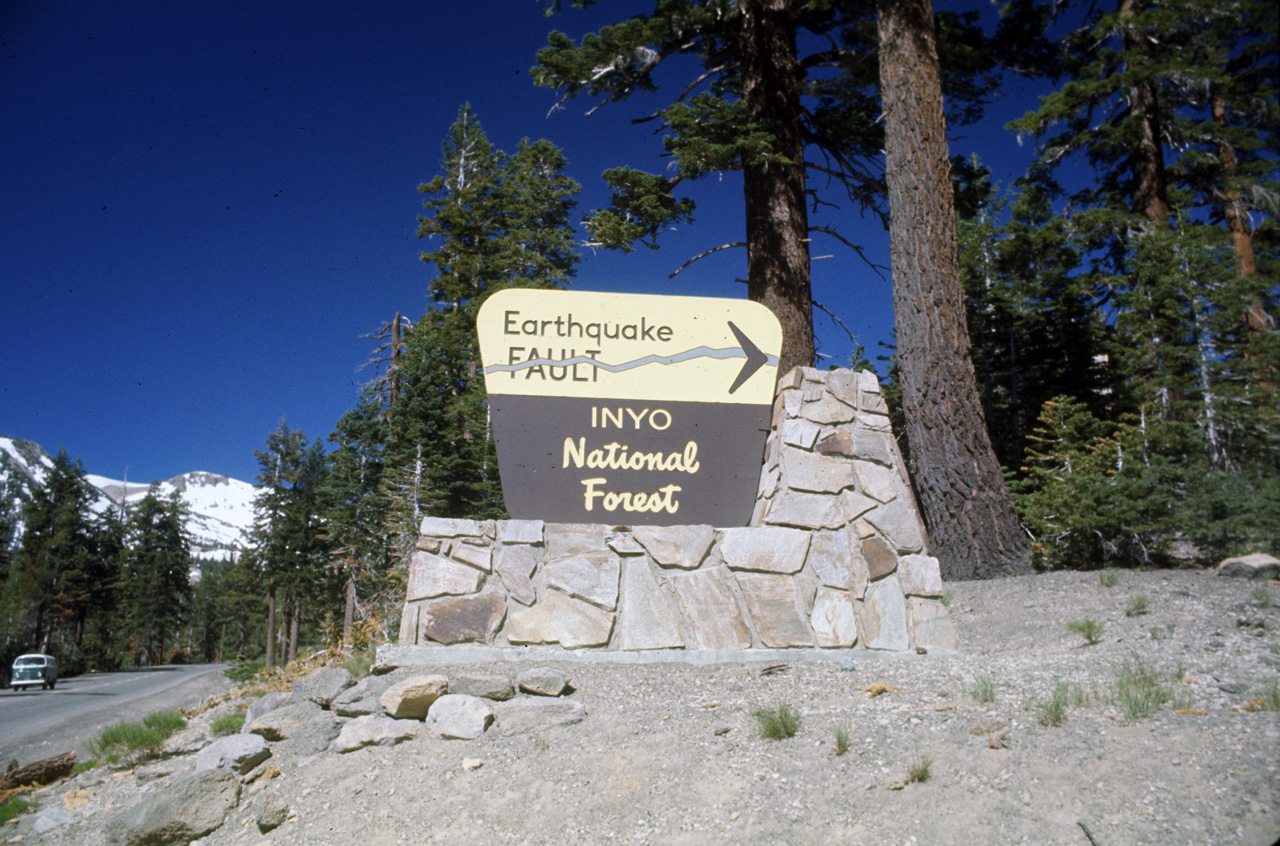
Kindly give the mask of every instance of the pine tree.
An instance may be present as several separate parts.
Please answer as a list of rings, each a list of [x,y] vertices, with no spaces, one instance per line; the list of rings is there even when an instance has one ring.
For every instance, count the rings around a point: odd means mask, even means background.
[[[147,495],[131,509],[128,522],[127,546],[119,579],[122,631],[138,664],[157,665],[167,663],[181,627],[189,615],[191,596],[190,574],[191,570],[190,540],[185,528],[185,507],[176,493],[161,500],[154,484]]]
[[[342,637],[348,643],[361,596],[377,591],[389,567],[390,549],[384,528],[386,519],[386,498],[382,489],[386,446],[385,406],[374,390],[366,389],[356,407],[340,418],[328,440],[335,446],[329,457],[329,509],[327,514],[334,565],[344,582]]]
[[[441,148],[440,175],[419,186],[427,213],[419,218],[419,237],[431,240],[433,248],[419,257],[436,268],[429,289],[434,308],[403,336],[404,350],[397,364],[398,395],[389,410],[384,482],[394,537],[405,539],[424,515],[485,518],[504,515],[475,328],[476,313],[489,295],[507,287],[558,288],[572,280],[578,260],[570,219],[579,185],[563,174],[568,161],[551,142],[522,140],[511,156],[493,147],[469,106],[462,107]]]
[[[945,574],[954,578],[979,577],[1025,567],[1028,551],[983,420],[970,353],[956,243],[955,212],[946,143],[942,93],[930,0],[880,0],[877,5],[882,96],[884,101],[886,173],[891,213],[891,245],[899,376],[910,444],[912,477],[929,534],[930,550],[940,561]]]
[[[303,457],[307,439],[302,433],[292,430],[283,419],[277,428],[267,438],[265,450],[254,452],[260,469],[255,481],[260,492],[255,498],[255,523],[252,533],[251,563],[259,571],[266,586],[267,603],[266,614],[266,668],[275,667],[277,657],[277,602],[281,582],[292,563],[293,551],[290,545],[293,526],[294,487],[300,482]]]
[[[841,201],[883,218],[882,135],[876,91],[874,3],[801,0],[751,0],[731,3],[708,0],[662,0],[651,13],[610,25],[577,41],[552,31],[533,71],[535,83],[562,91],[562,102],[585,94],[599,100],[590,110],[658,90],[659,68],[687,71],[687,85],[647,119],[656,122],[672,164],[670,177],[621,166],[605,172],[604,179],[613,192],[610,208],[589,213],[584,222],[595,244],[629,251],[637,244],[653,248],[661,231],[693,220],[694,201],[674,194],[681,183],[729,171],[742,173],[745,229],[743,242],[711,249],[746,246],[748,297],[771,308],[784,327],[779,372],[814,362],[808,239],[819,232],[848,244],[825,218],[810,220],[810,210]],[[972,16],[944,15],[938,23],[948,70],[944,80],[955,123],[975,118],[994,75],[994,54]],[[1014,3],[1008,26],[996,39],[1020,50],[1028,40],[1012,36],[1030,22],[1027,3]],[[576,7],[593,6],[593,0],[573,0]],[[831,186],[818,202],[818,186]]]
[[[90,512],[91,490],[80,460],[71,461],[64,448],[55,456],[46,478],[23,509],[24,532],[16,566],[11,567],[9,578],[10,613],[17,622],[10,633],[31,648],[50,652],[69,664],[78,657],[88,622],[101,609],[110,607],[110,567],[98,552],[98,540]]]

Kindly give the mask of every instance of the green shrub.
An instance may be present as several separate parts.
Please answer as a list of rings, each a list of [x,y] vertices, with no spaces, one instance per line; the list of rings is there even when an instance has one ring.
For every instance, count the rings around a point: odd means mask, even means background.
[[[840,756],[846,753],[850,747],[850,730],[848,724],[841,724],[835,728],[835,747],[836,755]]]
[[[13,796],[0,804],[0,825],[3,825],[20,814],[38,807],[36,803],[20,796]]]
[[[1069,630],[1078,634],[1085,638],[1087,644],[1091,645],[1097,643],[1101,637],[1104,628],[1104,624],[1092,619],[1087,619],[1075,620],[1068,622],[1067,626]]]
[[[922,756],[914,761],[912,765],[908,768],[907,779],[908,783],[926,782],[929,779],[931,766],[933,762],[931,758],[927,756]]]
[[[1148,613],[1150,604],[1149,598],[1144,595],[1138,595],[1131,598],[1125,609],[1125,615],[1129,617],[1137,616],[1143,614]]]
[[[1274,677],[1261,686],[1259,699],[1261,700],[1262,710],[1273,712],[1280,711],[1280,677]]]
[[[1052,693],[1048,699],[1040,703],[1037,707],[1038,721],[1045,726],[1059,726],[1064,722],[1072,694],[1071,687],[1065,682],[1058,681],[1055,685]]]
[[[1274,602],[1274,597],[1272,593],[1266,589],[1259,587],[1251,591],[1250,597],[1253,604],[1260,608],[1266,608],[1271,606]]]
[[[244,711],[233,711],[216,716],[210,723],[210,728],[216,737],[238,733],[243,726],[246,716]]]
[[[91,743],[94,753],[112,764],[128,754],[144,756],[158,749],[170,735],[185,726],[185,721],[177,711],[159,711],[146,714],[140,722],[122,722],[105,727]]]
[[[765,738],[773,740],[779,740],[792,737],[796,734],[800,721],[799,712],[787,703],[780,702],[772,707],[759,707],[753,713],[761,734]]]
[[[1120,575],[1118,570],[1113,567],[1106,567],[1099,571],[1099,584],[1104,587],[1109,588],[1116,586],[1120,580]]]
[[[344,662],[341,666],[349,671],[355,679],[360,679],[370,674],[375,658],[374,650],[366,650],[355,654]]]
[[[983,675],[975,678],[970,690],[972,697],[977,701],[983,703],[990,703],[995,701],[994,681],[990,675]]]
[[[1170,686],[1165,683],[1158,672],[1137,656],[1132,656],[1115,668],[1115,702],[1120,708],[1126,721],[1132,721],[1149,716],[1162,705],[1173,699],[1173,692]]]

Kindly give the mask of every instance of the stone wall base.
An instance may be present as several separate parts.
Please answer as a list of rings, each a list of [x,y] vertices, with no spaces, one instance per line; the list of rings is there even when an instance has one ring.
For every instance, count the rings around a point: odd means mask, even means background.
[[[875,374],[796,368],[779,382],[772,430],[767,442],[752,526],[729,528],[695,525],[656,527],[425,518],[409,568],[408,591],[399,634],[400,646],[478,644],[491,647],[597,651],[606,653],[679,652],[721,653],[779,649],[862,650],[908,653],[956,651],[956,633],[942,599],[943,587],[937,560],[927,555],[925,533],[888,420],[887,411]]]

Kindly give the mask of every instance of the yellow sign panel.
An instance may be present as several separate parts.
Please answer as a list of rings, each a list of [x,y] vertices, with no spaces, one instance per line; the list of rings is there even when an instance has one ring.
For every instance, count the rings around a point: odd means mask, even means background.
[[[751,516],[772,405],[782,332],[776,317],[764,306],[744,300],[509,289],[491,295],[479,311],[477,326],[506,508],[513,518],[586,523],[745,525]]]
[[[776,317],[763,305],[745,300],[523,289],[507,289],[494,294],[482,306],[477,321],[488,394],[554,397],[584,397],[766,405],[772,403],[782,332]]]

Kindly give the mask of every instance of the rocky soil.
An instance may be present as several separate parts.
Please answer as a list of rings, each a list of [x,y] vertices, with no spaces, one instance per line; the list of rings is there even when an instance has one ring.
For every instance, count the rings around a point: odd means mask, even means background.
[[[573,681],[567,699],[585,706],[585,718],[572,725],[522,724],[502,716],[477,740],[444,740],[419,723],[410,740],[341,754],[327,748],[340,722],[326,711],[271,746],[272,756],[241,778],[220,777],[241,786],[224,823],[197,844],[428,844],[432,843],[873,844],[1271,844],[1280,836],[1280,712],[1257,709],[1280,672],[1280,607],[1259,607],[1267,590],[1280,602],[1280,587],[1198,571],[1120,572],[1118,585],[1103,587],[1097,573],[1055,573],[990,581],[949,583],[962,654],[893,657],[858,650],[765,663],[635,664],[538,660]],[[0,830],[0,843],[98,846],[109,841],[125,816],[180,790],[190,780],[209,718],[243,702],[220,705],[194,720],[169,757],[125,770],[98,768],[33,793],[42,807]],[[1117,673],[1126,666],[1154,671],[1171,699],[1147,717],[1127,720],[1117,696]],[[763,739],[752,712],[782,702],[799,711],[799,730],[788,740]],[[516,676],[536,664],[523,660],[396,670],[396,679],[419,672]],[[1087,617],[1104,624],[1099,643],[1088,645],[1067,624]],[[1060,726],[1044,718],[1056,688],[1066,706]],[[1139,595],[1148,598],[1146,613],[1125,615]],[[848,750],[837,754],[837,730],[847,729]],[[927,780],[910,781],[926,760]],[[560,701],[522,695],[511,701]],[[980,702],[987,682],[995,699]]]

